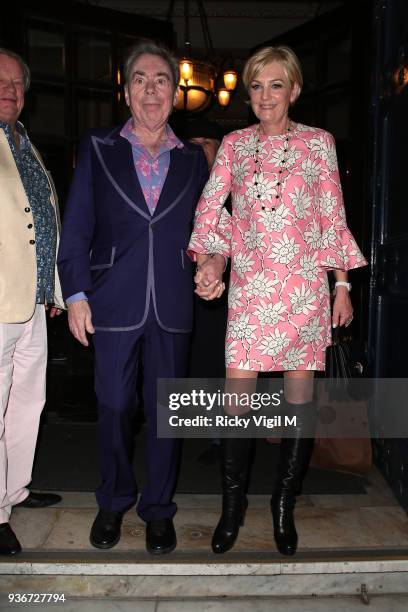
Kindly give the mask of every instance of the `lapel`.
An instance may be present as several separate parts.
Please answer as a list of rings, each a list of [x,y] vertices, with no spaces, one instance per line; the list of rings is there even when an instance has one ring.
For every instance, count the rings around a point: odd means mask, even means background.
[[[170,165],[153,217],[152,217],[148,208],[135,170],[131,146],[127,140],[120,136],[120,128],[118,128],[103,138],[92,136],[93,145],[101,166],[112,186],[129,205],[144,218],[148,220],[157,220],[163,216],[179,203],[193,182],[195,175],[195,166],[197,162],[197,153],[185,146],[180,149],[176,147],[170,151]]]
[[[20,181],[20,176],[17,167],[4,130],[0,128],[0,178],[16,179]]]
[[[130,143],[124,138],[120,136],[119,132],[121,128],[114,132],[103,138],[92,136],[93,145],[97,156],[106,175],[112,186],[127,203],[137,212],[145,218],[150,220],[151,216],[146,203],[134,166],[132,151]]]
[[[177,205],[189,188],[194,178],[195,174],[194,170],[197,159],[196,153],[185,146],[181,148],[174,147],[170,152],[170,165],[156,208],[153,215],[153,219],[160,218],[176,205]]]
[[[11,150],[4,130],[0,128],[0,182],[1,186],[0,195],[0,200],[7,200],[7,202],[11,204],[16,202],[23,207],[28,206],[28,199],[24,188]]]
[[[46,176],[49,184],[50,190],[50,199],[51,203],[55,210],[58,229],[61,225],[59,212],[58,199],[55,185],[52,177],[50,173],[47,169],[41,156],[39,152],[31,142],[31,150],[33,154],[42,168],[44,173]]]

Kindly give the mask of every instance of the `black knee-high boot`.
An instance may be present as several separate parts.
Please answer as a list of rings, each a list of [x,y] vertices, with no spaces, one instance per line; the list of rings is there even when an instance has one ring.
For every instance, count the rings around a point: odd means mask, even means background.
[[[226,438],[221,440],[221,462],[223,495],[222,502],[222,513],[212,539],[212,549],[214,553],[224,553],[232,548],[238,535],[239,529],[244,523],[244,518],[248,503],[246,495],[249,455],[252,440],[247,438]]]
[[[296,551],[298,538],[294,520],[294,509],[296,498],[301,492],[302,483],[308,468],[313,449],[316,414],[316,409],[314,403],[307,403],[295,405],[286,403],[287,409],[286,413],[292,417],[296,415],[296,425],[294,429],[295,437],[281,439],[277,479],[271,501],[271,509],[273,518],[275,542],[280,553],[284,555],[293,555]]]

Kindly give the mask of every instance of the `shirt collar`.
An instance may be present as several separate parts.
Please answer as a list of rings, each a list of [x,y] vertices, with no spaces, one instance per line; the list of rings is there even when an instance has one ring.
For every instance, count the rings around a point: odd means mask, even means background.
[[[175,134],[171,127],[167,123],[166,128],[166,137],[164,141],[161,145],[156,157],[159,157],[163,153],[175,148],[181,149],[185,146],[180,139]],[[142,144],[137,136],[133,131],[133,118],[131,117],[124,125],[120,131],[120,135],[128,140],[132,146],[136,148],[142,152],[146,152],[146,147]]]
[[[19,120],[16,123],[16,129],[20,136],[20,150],[27,148],[31,145],[26,131],[23,124]],[[1,127],[9,138],[13,138],[12,130],[10,124],[6,123],[7,122],[0,121],[0,129]]]

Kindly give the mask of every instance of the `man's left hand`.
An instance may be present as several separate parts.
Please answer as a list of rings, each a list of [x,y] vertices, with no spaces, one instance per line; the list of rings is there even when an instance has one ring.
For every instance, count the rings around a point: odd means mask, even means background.
[[[204,262],[199,265],[194,279],[196,283],[196,288],[195,293],[205,300],[210,300],[221,297],[221,296],[225,289],[225,284],[222,280],[222,276],[225,268],[225,260],[223,256],[219,254],[215,254],[214,256],[207,258]]]

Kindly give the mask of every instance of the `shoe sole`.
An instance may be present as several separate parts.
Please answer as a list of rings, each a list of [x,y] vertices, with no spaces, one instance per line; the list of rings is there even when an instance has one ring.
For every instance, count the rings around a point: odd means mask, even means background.
[[[176,543],[170,547],[164,548],[166,549],[162,549],[156,550],[158,549],[152,549],[146,545],[146,551],[153,555],[160,555],[167,554],[175,550],[177,543]]]
[[[90,542],[93,547],[104,550],[112,548],[120,541],[120,536],[121,538],[120,534],[112,543],[106,544],[101,544],[94,542],[90,537]]]
[[[10,557],[15,556],[23,552],[22,551],[21,547],[20,549],[6,552],[0,552],[0,557],[4,556],[6,557]]]

